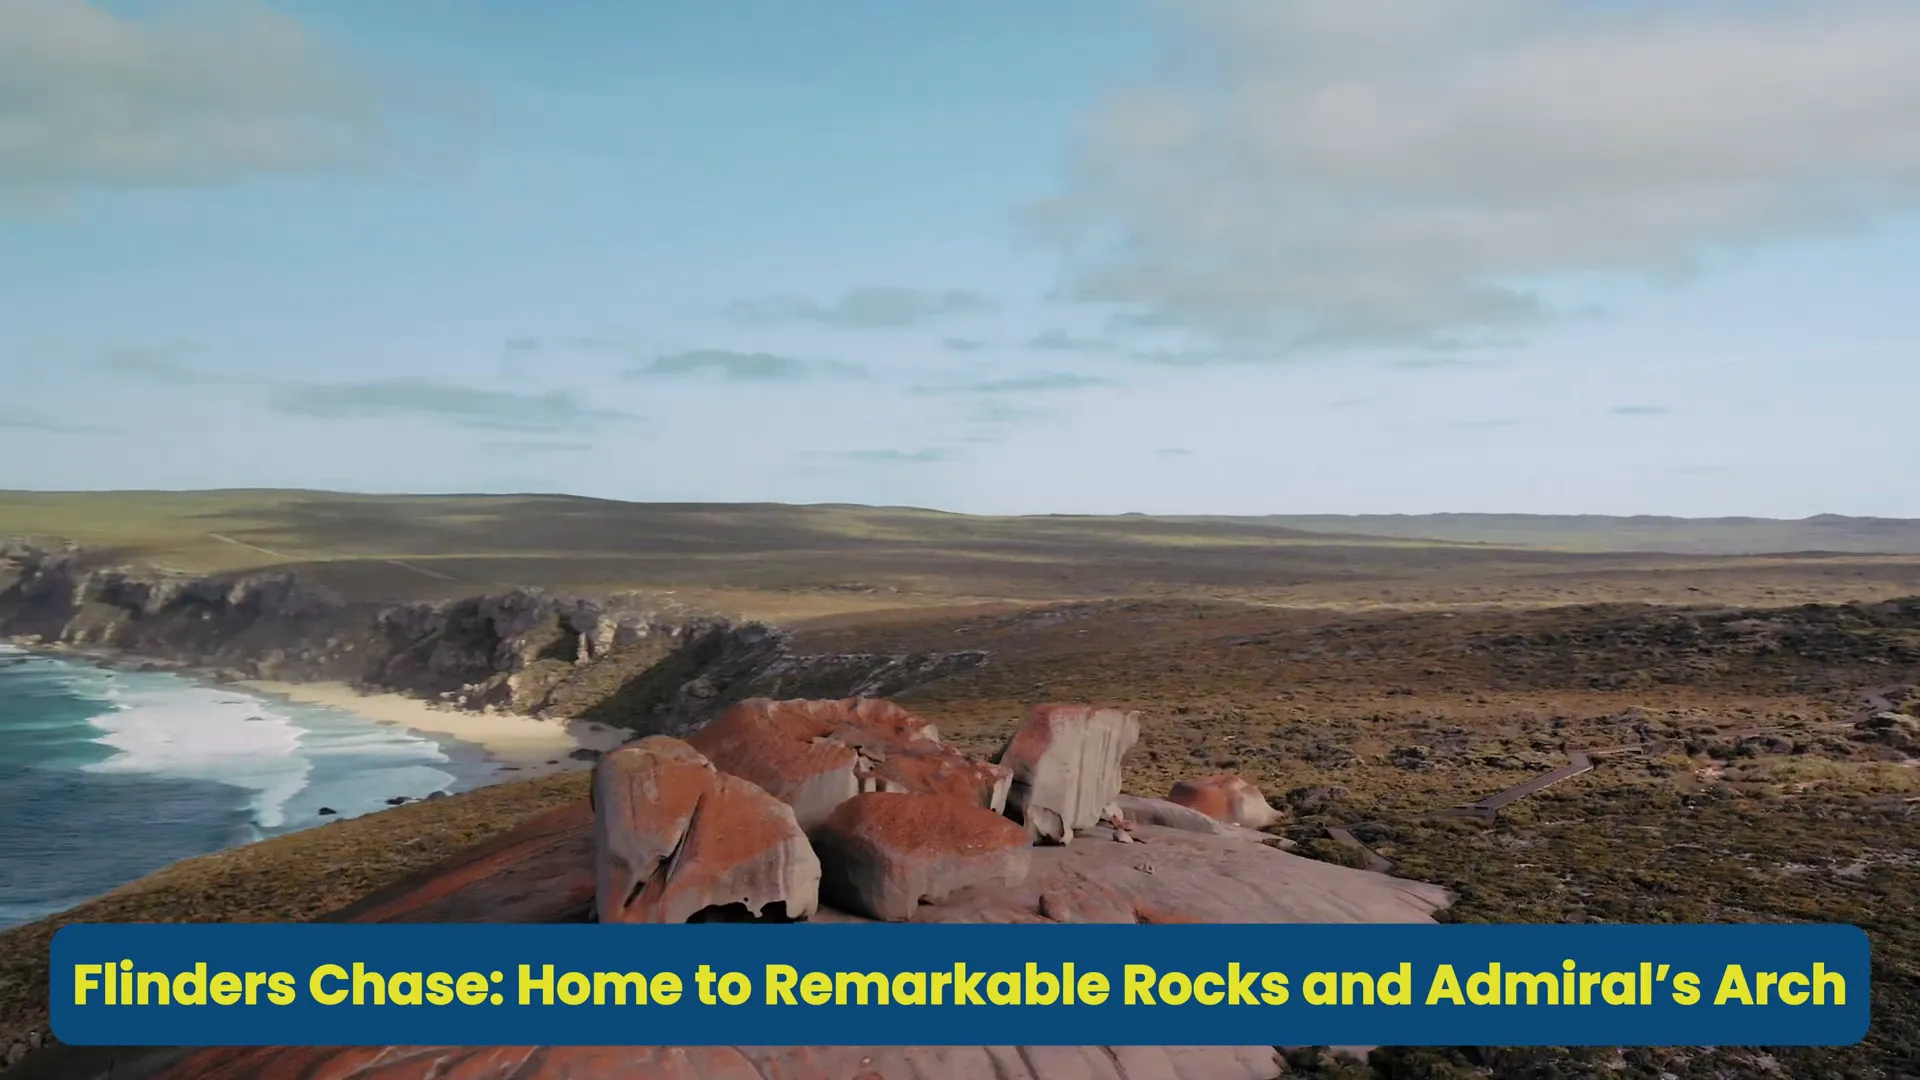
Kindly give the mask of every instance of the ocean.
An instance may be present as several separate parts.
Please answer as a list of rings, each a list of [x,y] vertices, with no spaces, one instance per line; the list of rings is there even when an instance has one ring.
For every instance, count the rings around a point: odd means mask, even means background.
[[[337,709],[291,704],[171,673],[116,670],[0,645],[0,930],[51,914],[182,859],[386,808],[390,798],[467,790],[497,777],[497,769],[480,748],[365,719]]]

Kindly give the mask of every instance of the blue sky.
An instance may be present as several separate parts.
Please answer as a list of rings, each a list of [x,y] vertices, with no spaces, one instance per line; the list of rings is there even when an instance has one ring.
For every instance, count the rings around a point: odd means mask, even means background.
[[[1048,0],[624,3],[398,0],[172,3],[0,2],[0,488],[320,487],[378,491],[559,491],[626,499],[891,502],[979,512],[1353,513],[1459,511],[1920,516],[1920,446],[1913,439],[1920,250],[1920,9],[1897,0],[1649,5],[1533,0]]]

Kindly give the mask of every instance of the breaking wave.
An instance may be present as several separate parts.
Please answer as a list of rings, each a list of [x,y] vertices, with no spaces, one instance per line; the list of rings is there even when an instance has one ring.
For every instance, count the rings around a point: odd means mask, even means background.
[[[383,808],[394,798],[414,799],[471,788],[493,777],[496,769],[479,748],[427,736],[330,708],[290,704],[168,673],[111,670],[0,645],[0,928],[59,910],[178,860]]]

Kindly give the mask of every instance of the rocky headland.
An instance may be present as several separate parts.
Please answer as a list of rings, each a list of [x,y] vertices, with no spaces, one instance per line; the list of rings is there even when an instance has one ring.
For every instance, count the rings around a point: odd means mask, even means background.
[[[588,598],[518,588],[437,602],[401,603],[351,602],[290,572],[197,576],[123,565],[82,549],[55,550],[17,542],[0,542],[0,639],[131,662],[183,667],[227,681],[346,684],[366,692],[398,694],[468,710],[493,710],[549,719],[592,721],[638,735],[687,732],[734,701],[756,696],[883,696],[990,660],[985,651],[898,654],[799,654],[777,627],[710,616],[669,614],[637,594]]]

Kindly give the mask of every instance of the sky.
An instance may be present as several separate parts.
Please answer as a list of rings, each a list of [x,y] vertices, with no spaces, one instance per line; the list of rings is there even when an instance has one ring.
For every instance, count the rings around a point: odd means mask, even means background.
[[[1920,7],[1907,0],[1047,0],[835,0],[831,3],[521,0],[0,0],[0,489],[292,487],[391,492],[559,492],[628,500],[854,502],[990,513],[1548,513],[1920,516],[1920,123]]]

